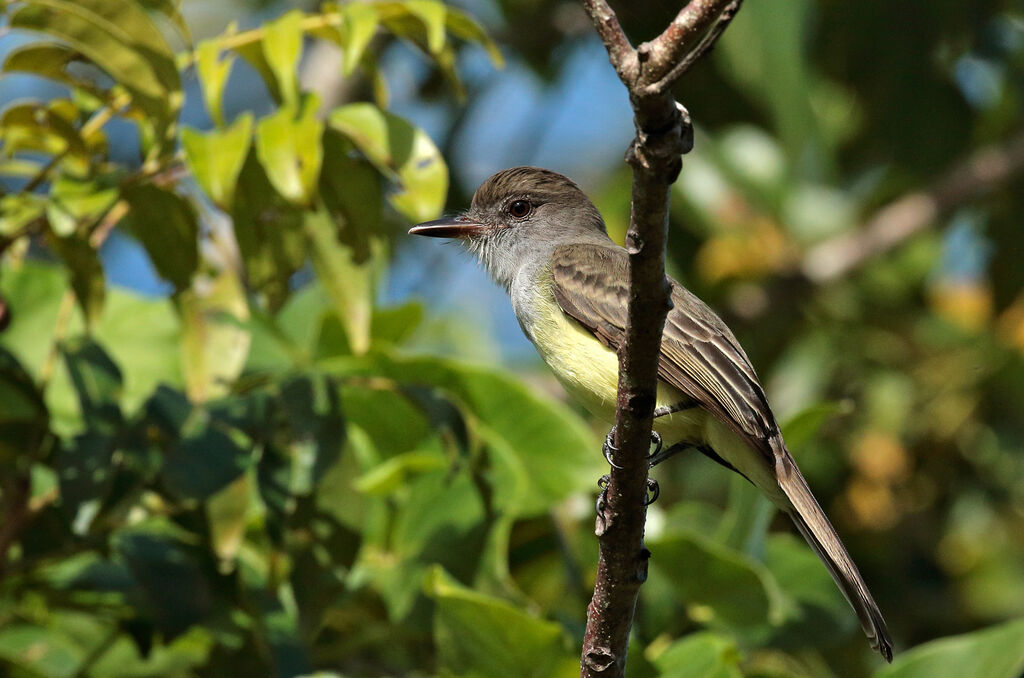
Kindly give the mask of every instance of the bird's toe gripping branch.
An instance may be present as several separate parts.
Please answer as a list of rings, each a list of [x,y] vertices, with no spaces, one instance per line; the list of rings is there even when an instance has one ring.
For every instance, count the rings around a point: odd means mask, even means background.
[[[651,431],[651,443],[654,447],[654,451],[648,456],[649,466],[654,466],[675,453],[681,447],[677,445],[663,451],[663,442],[661,436],[655,431]],[[607,462],[614,468],[623,468],[614,462],[613,454],[619,450],[614,444],[616,429],[613,425],[605,439],[602,449],[603,454]],[[598,515],[602,520],[607,500],[608,487],[610,476],[606,474],[599,478],[597,485],[600,489],[595,508]],[[648,497],[644,505],[651,505],[660,495],[660,488],[656,480],[648,478],[647,483]]]

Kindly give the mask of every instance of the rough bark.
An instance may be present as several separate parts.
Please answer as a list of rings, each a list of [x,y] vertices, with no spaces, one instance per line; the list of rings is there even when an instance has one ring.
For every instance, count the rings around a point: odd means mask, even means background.
[[[625,158],[633,170],[631,216],[625,244],[630,256],[628,320],[625,341],[619,353],[619,380],[613,460],[604,508],[597,522],[600,551],[595,589],[588,611],[581,663],[581,676],[624,676],[628,639],[640,586],[646,579],[649,554],[643,543],[647,493],[648,454],[656,395],[658,359],[664,322],[671,305],[664,269],[670,187],[681,170],[681,157],[692,145],[692,130],[684,110],[668,93],[671,84],[710,49],[739,7],[739,0],[692,0],[659,37],[634,49],[623,31],[613,10],[604,0],[583,0],[583,5],[607,49],[612,64],[629,93],[637,134]]]

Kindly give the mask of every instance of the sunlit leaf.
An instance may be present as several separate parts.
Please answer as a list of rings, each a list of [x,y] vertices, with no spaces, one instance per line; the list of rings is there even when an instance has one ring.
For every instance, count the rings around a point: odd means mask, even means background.
[[[0,235],[11,236],[18,234],[22,229],[43,215],[47,202],[43,197],[35,194],[9,194],[0,197]]]
[[[444,3],[434,0],[404,0],[403,2],[383,3],[382,8],[391,10],[388,14],[399,19],[405,19],[403,15],[415,17],[422,26],[424,33],[427,50],[432,54],[437,54],[444,48],[446,39],[446,19],[447,13]],[[399,22],[388,21],[394,33],[401,36],[405,31],[403,24]]]
[[[76,2],[53,0],[50,5],[28,4],[20,8],[10,19],[10,27],[46,33],[65,41],[90,59],[131,92],[134,100],[146,112],[158,119],[168,119],[180,103],[180,80],[168,47],[145,13],[129,0],[107,3],[91,0],[83,7]],[[126,32],[126,26],[137,32],[133,35]],[[148,37],[153,39],[153,44],[141,42]]]
[[[212,546],[217,557],[226,561],[232,560],[240,548],[250,513],[253,493],[250,474],[244,474],[210,497],[206,504],[207,519],[209,524]]]
[[[352,251],[340,243],[335,226],[327,214],[321,211],[308,214],[304,222],[314,269],[321,283],[333,302],[338,317],[344,324],[350,349],[357,353],[363,353],[369,346],[372,308],[373,272],[372,262],[357,264]]]
[[[224,127],[223,108],[223,96],[224,90],[231,73],[235,57],[230,52],[221,57],[220,40],[206,40],[198,45],[195,56],[197,73],[206,106],[211,118],[218,127]]]
[[[182,317],[182,346],[186,385],[191,400],[201,402],[227,394],[244,367],[250,342],[249,334],[244,325],[249,316],[247,299],[239,281],[232,271],[223,271],[214,278],[180,294],[178,301]]]
[[[282,106],[279,111],[258,121],[256,133],[256,152],[270,181],[280,194],[289,200],[298,204],[308,204],[314,194],[321,167],[323,152],[321,140],[324,125],[316,116],[320,100],[314,95],[307,95],[300,109],[290,106]]]
[[[182,129],[182,143],[188,165],[195,179],[214,203],[224,209],[229,209],[233,203],[236,185],[251,144],[253,119],[249,112],[238,117],[227,129],[202,132],[189,128]]]
[[[61,176],[52,182],[47,209],[47,215],[51,229],[61,237],[69,236],[77,230],[79,226],[85,224],[92,226],[113,206],[119,196],[115,185],[105,185],[98,181],[81,181],[65,176]]]
[[[343,72],[345,76],[350,76],[361,62],[365,52],[377,30],[379,18],[376,8],[370,3],[345,3],[337,7],[342,18],[342,22],[338,29],[337,41],[343,49]]]
[[[298,10],[292,10],[264,26],[264,35],[261,45],[265,60],[274,76],[286,107],[297,108],[299,104],[299,90],[297,74],[298,61],[302,51],[303,33],[302,25],[303,13]]]
[[[381,172],[401,185],[403,190],[390,196],[389,200],[396,209],[412,221],[422,221],[436,217],[443,207],[448,187],[448,170],[438,149],[425,133],[397,116],[383,111],[369,103],[354,103],[335,109],[328,118],[329,125],[347,136]]]

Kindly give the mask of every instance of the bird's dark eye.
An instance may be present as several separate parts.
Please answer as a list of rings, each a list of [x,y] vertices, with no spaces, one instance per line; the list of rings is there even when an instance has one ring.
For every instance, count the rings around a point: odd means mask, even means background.
[[[517,200],[508,205],[508,211],[510,215],[516,218],[522,218],[527,216],[530,212],[532,208],[531,204],[525,200]]]

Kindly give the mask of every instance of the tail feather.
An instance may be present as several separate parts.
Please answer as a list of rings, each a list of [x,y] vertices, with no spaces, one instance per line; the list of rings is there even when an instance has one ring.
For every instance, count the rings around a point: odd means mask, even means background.
[[[776,449],[778,483],[792,506],[788,512],[799,531],[827,568],[839,588],[855,611],[873,649],[879,652],[888,662],[892,662],[892,641],[881,613],[858,570],[829,521],[813,496],[805,480],[780,439],[777,445],[782,449]]]

